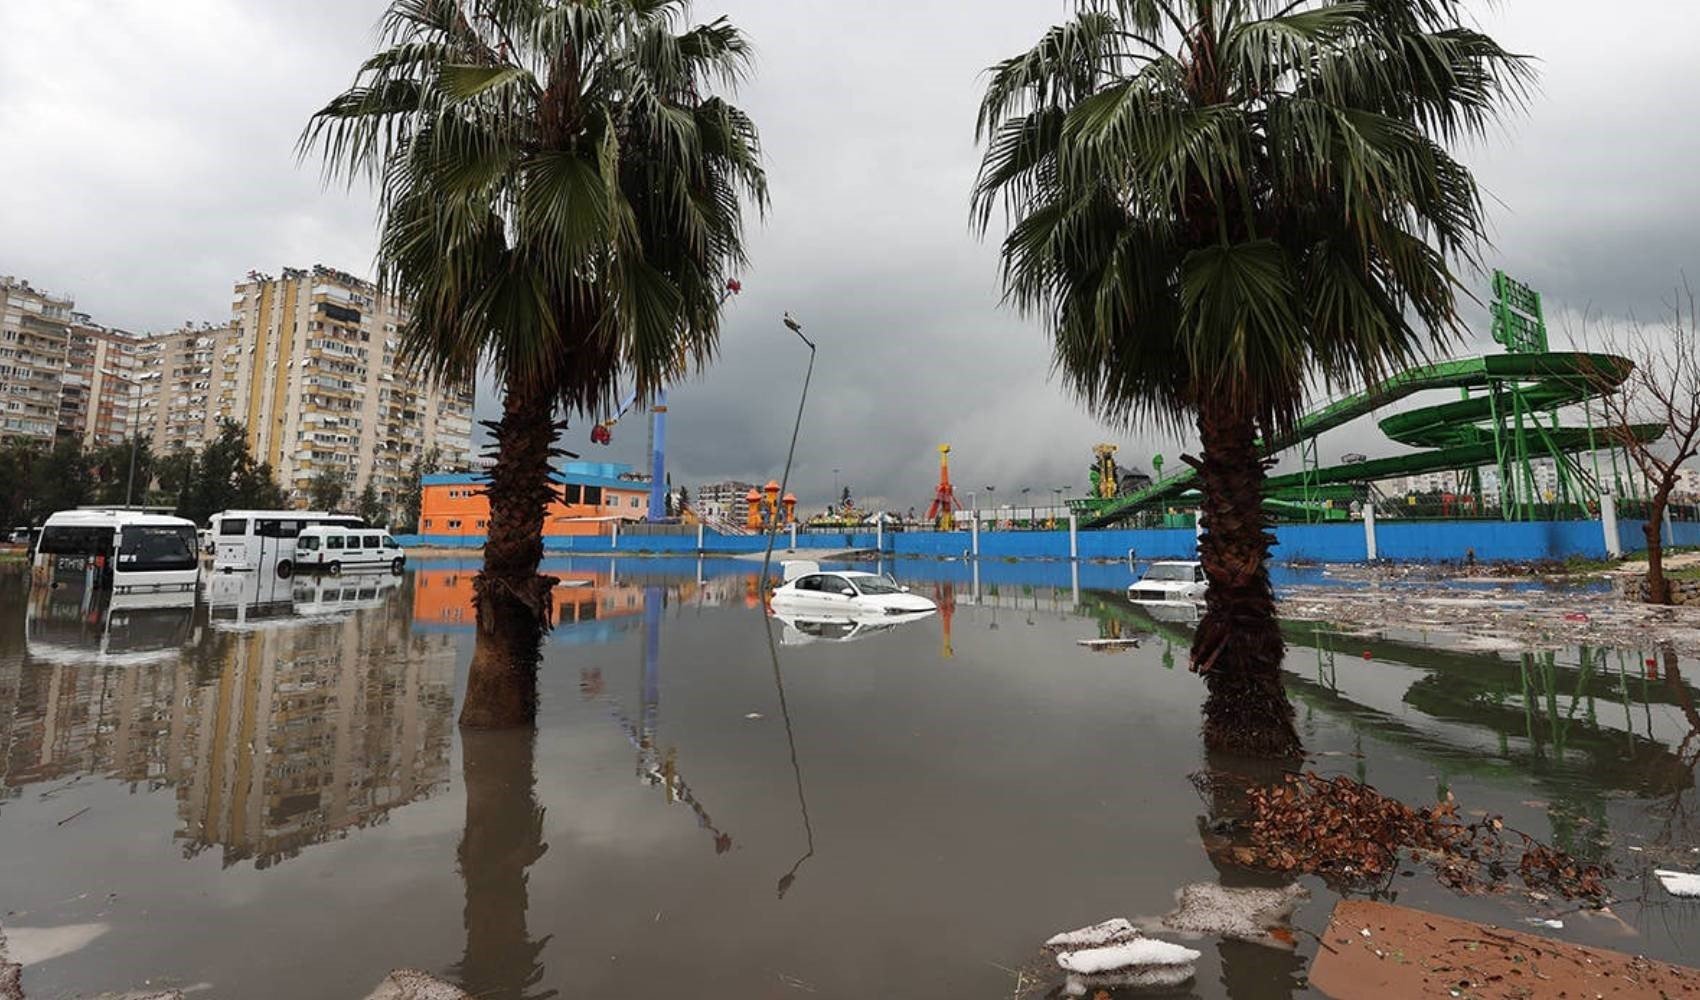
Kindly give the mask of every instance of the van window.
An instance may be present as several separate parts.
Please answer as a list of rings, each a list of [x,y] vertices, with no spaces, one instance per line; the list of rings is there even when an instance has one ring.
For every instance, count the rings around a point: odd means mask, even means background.
[[[248,523],[246,519],[225,519],[220,522],[219,536],[245,536],[248,532]]]
[[[383,547],[387,549],[395,549],[399,548],[399,544],[391,536],[385,535],[382,539]]]
[[[381,539],[375,535],[366,535],[362,540],[362,547],[365,549],[377,549],[381,547]]]
[[[79,526],[50,526],[43,529],[37,551],[43,554],[89,556],[111,554],[113,545],[113,529],[109,527]]]
[[[255,522],[255,534],[260,537],[273,538],[296,538],[302,529],[302,522],[292,519],[260,519]]]
[[[308,536],[299,539],[297,543],[297,549],[301,551],[311,552],[317,550],[319,546],[319,541],[318,537]]]
[[[330,536],[326,536],[324,544],[326,549],[339,549],[343,547],[343,536],[335,535]]]

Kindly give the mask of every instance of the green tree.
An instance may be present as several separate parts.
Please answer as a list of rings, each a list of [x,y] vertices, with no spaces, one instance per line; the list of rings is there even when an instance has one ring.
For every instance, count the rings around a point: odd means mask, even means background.
[[[32,523],[38,523],[51,513],[91,503],[94,499],[95,479],[90,458],[75,439],[59,439],[51,448],[36,454],[30,466],[30,499],[26,506],[28,519]]]
[[[96,448],[90,457],[95,479],[94,500],[99,503],[121,505],[127,502],[138,505],[147,504],[151,484],[155,474],[156,461],[150,441],[142,437]]]
[[[388,519],[374,482],[369,480],[365,487],[360,493],[356,501],[355,512],[371,526],[385,526]]]
[[[750,54],[742,34],[724,18],[692,26],[685,0],[392,0],[383,24],[384,49],[363,64],[352,87],[313,116],[301,138],[301,151],[322,153],[330,177],[374,179],[380,193],[379,282],[413,306],[402,346],[429,378],[465,380],[485,363],[504,389],[487,486],[491,509],[484,564],[476,581],[477,641],[460,722],[469,727],[524,725],[535,721],[536,668],[551,612],[553,580],[539,575],[545,510],[555,494],[550,478],[560,414],[593,416],[605,413],[625,380],[647,399],[712,355],[718,343],[721,299],[733,269],[743,264],[743,204],[766,205],[757,131],[746,115],[717,95],[745,74]]]
[[[439,467],[441,459],[439,449],[433,448],[415,458],[409,470],[400,499],[400,513],[399,530],[405,533],[415,533],[419,532],[423,494],[423,477]]]
[[[335,511],[342,500],[346,489],[344,477],[338,472],[329,468],[321,468],[308,483],[308,504],[311,509],[325,511]]]
[[[1204,727],[1207,746],[1276,757],[1300,749],[1278,670],[1284,653],[1266,563],[1272,541],[1261,506],[1265,456],[1289,444],[1311,389],[1333,391],[1395,373],[1461,332],[1455,262],[1473,263],[1484,232],[1482,204],[1472,175],[1446,147],[1492,129],[1501,110],[1520,101],[1531,74],[1525,62],[1463,23],[1463,0],[1080,0],[1074,18],[1046,33],[1034,49],[992,67],[977,129],[987,148],[973,195],[974,221],[984,230],[1000,205],[1011,223],[1001,248],[1004,290],[1017,307],[1044,320],[1064,382],[1102,419],[1119,426],[1150,418],[1167,427],[1192,423],[1198,432],[1204,532],[1199,549],[1210,582],[1206,613],[1195,635],[1191,665],[1208,683]]]
[[[221,420],[216,436],[185,464],[181,455],[171,456],[167,463],[168,473],[162,473],[162,488],[169,490],[168,481],[183,475],[184,483],[180,486],[179,515],[205,525],[212,514],[229,509],[279,509],[287,506],[287,498],[275,479],[269,464],[256,462],[248,447],[245,429],[231,420]]]
[[[157,461],[158,489],[161,501],[172,505],[179,516],[185,516],[197,478],[197,455],[188,449],[177,449]]]

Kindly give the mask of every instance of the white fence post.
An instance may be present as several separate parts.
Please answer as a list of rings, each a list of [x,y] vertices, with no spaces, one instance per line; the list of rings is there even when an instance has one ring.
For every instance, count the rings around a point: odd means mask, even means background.
[[[1374,562],[1378,560],[1378,544],[1376,530],[1376,520],[1375,507],[1372,500],[1363,505],[1363,519],[1366,543],[1366,557],[1369,562]]]
[[[790,526],[790,550],[795,551],[797,547],[797,525],[794,521]]]
[[[612,529],[612,540],[611,547],[617,549],[619,543],[620,523],[618,519],[615,519],[610,522]]]
[[[705,550],[705,526],[700,521],[697,525],[697,550],[699,554]]]
[[[881,515],[876,515],[876,554],[883,554],[883,514]]]
[[[1069,557],[1071,561],[1078,561],[1078,518],[1076,513],[1071,511],[1068,518],[1069,526]]]
[[[973,558],[977,561],[980,555],[979,520],[977,510],[971,513],[971,533],[972,552]]]
[[[1606,551],[1611,558],[1622,558],[1623,551],[1615,502],[1615,498],[1611,493],[1602,491],[1600,495],[1600,511]]]
[[[1674,546],[1675,542],[1671,511],[1668,505],[1662,510],[1662,525],[1664,541],[1664,545]]]

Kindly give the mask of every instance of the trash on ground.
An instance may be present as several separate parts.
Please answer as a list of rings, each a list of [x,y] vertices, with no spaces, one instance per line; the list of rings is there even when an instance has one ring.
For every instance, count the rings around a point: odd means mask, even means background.
[[[760,712],[750,712],[745,714],[744,719],[749,720],[761,720],[766,717]]]
[[[1186,947],[1155,939],[1139,937],[1108,946],[1058,953],[1055,960],[1064,971],[1087,975],[1134,970],[1151,966],[1189,966],[1201,957],[1201,953]]]
[[[1687,873],[1665,870],[1655,870],[1654,874],[1658,877],[1665,890],[1672,895],[1684,898],[1700,898],[1700,874]]]

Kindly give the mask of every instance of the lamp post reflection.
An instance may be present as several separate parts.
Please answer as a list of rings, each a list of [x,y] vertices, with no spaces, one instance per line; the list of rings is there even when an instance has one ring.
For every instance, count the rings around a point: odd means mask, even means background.
[[[543,976],[541,953],[549,938],[533,939],[527,930],[528,870],[548,849],[542,838],[544,813],[535,796],[535,732],[518,729],[462,732],[463,772],[466,801],[465,826],[456,857],[464,888],[465,952],[454,974],[471,995],[492,1000],[541,1000],[558,995],[556,990],[533,991]]]
[[[787,739],[790,760],[794,775],[796,791],[805,834],[805,852],[777,882],[777,895],[781,900],[794,883],[801,866],[814,855],[815,851],[812,828],[795,741],[793,728],[783,684],[783,680],[771,618],[764,616],[764,629],[768,645],[771,664]]]

